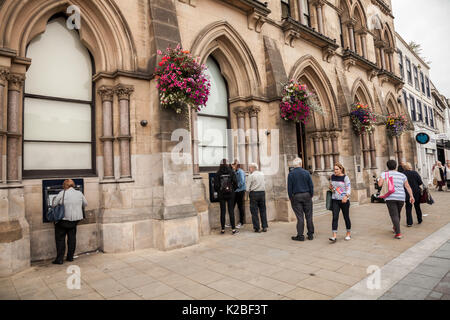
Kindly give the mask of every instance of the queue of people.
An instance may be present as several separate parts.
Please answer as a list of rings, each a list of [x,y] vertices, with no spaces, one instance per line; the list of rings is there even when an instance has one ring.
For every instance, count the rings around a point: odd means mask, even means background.
[[[213,186],[220,202],[220,214],[221,234],[225,233],[226,212],[228,212],[232,235],[236,234],[245,223],[245,212],[244,199],[247,191],[249,195],[251,216],[254,232],[268,232],[268,226],[266,204],[265,181],[263,172],[259,171],[256,163],[249,164],[249,175],[246,182],[245,173],[236,159],[230,166],[224,158],[217,172]],[[378,184],[381,188],[385,184],[389,184],[385,200],[390,217],[392,221],[395,238],[400,240],[403,236],[400,227],[401,211],[406,202],[407,227],[413,226],[412,209],[414,205],[418,224],[422,223],[422,213],[420,205],[421,188],[424,184],[418,172],[414,171],[410,163],[401,163],[397,168],[397,162],[390,159],[387,163],[387,171],[383,172],[378,180]],[[62,203],[65,209],[65,217],[60,221],[55,222],[55,238],[57,254],[54,264],[63,264],[66,247],[66,236],[68,249],[66,260],[73,261],[76,247],[76,237],[77,225],[83,218],[83,208],[87,206],[87,201],[83,194],[75,189],[75,183],[69,179],[63,183],[63,189],[54,200],[53,207]],[[305,241],[304,231],[306,222],[307,240],[314,240],[313,203],[314,187],[311,175],[308,171],[302,168],[302,159],[297,158],[293,161],[294,167],[290,172],[287,181],[288,196],[297,219],[297,234],[291,238],[295,241]],[[342,164],[336,163],[334,167],[334,173],[330,178],[329,187],[332,193],[331,202],[332,217],[330,242],[335,243],[337,239],[339,217],[341,211],[344,218],[346,230],[345,240],[351,240],[351,224],[350,213],[351,183]],[[444,181],[450,188],[450,161],[447,161],[445,168],[439,161],[433,169],[434,177],[437,181],[437,189],[441,192]],[[237,204],[239,212],[239,224],[235,225],[235,208]]]

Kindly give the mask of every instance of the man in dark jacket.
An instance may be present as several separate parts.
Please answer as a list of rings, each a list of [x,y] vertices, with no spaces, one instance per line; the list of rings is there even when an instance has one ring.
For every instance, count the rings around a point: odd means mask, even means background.
[[[236,234],[237,232],[235,225],[234,207],[235,197],[235,191],[238,185],[236,176],[234,171],[231,166],[227,164],[227,160],[223,159],[221,162],[220,167],[216,175],[214,182],[214,189],[218,194],[218,198],[220,202],[220,206],[221,234],[225,233],[225,224],[226,206],[228,206],[228,211],[230,219],[230,223],[232,228],[232,234]]]
[[[292,207],[296,215],[298,221],[297,224],[297,236],[293,236],[291,240],[298,241],[304,241],[304,214],[307,222],[308,238],[309,240],[313,240],[314,229],[313,220],[313,207],[312,200],[314,193],[313,183],[309,172],[301,168],[302,164],[302,160],[300,158],[296,158],[293,162],[295,168],[288,174],[288,192]]]
[[[422,213],[420,205],[421,191],[420,187],[423,183],[421,178],[418,172],[412,170],[412,166],[409,162],[403,165],[405,170],[403,173],[407,178],[410,186],[412,190],[415,201],[414,204],[418,222],[420,225],[422,222]],[[409,200],[410,198],[408,193],[406,191],[406,208],[407,224],[409,228],[413,225],[412,210],[412,205]]]

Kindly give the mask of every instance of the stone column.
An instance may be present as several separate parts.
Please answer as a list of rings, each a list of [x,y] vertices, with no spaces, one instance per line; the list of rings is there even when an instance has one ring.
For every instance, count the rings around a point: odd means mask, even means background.
[[[317,16],[318,24],[318,29],[319,33],[324,34],[324,30],[323,25],[324,27],[323,14],[323,1],[316,1],[315,5],[316,7]]]
[[[401,145],[401,138],[397,136],[395,137],[397,148],[397,161],[399,165],[402,161],[403,155],[403,153]]]
[[[393,59],[394,49],[390,48],[387,48],[385,51],[388,57],[388,61],[389,65],[387,68],[388,71],[393,72],[394,72],[394,66]]]
[[[119,102],[120,128],[120,134],[117,138],[120,142],[120,178],[123,179],[131,178],[131,164],[130,143],[131,139],[130,126],[130,112],[129,108],[130,100],[130,96],[133,92],[134,88],[130,86],[126,86],[122,84],[115,87],[115,93],[117,94]]]
[[[325,170],[331,170],[330,161],[330,150],[329,145],[330,137],[328,133],[324,133],[322,137],[323,143],[323,151],[324,164]]]
[[[386,61],[385,56],[384,47],[380,47],[379,49],[380,53],[381,63],[381,68],[384,70],[386,70]]]
[[[103,142],[103,161],[104,165],[103,172],[103,179],[106,180],[110,179],[114,179],[114,163],[113,144],[114,140],[113,129],[113,106],[114,88],[109,86],[103,86],[99,88],[98,93],[101,96],[102,102],[103,136],[99,139]]]
[[[255,163],[259,163],[258,152],[258,113],[260,112],[261,108],[256,106],[254,106],[249,109],[251,131],[250,136],[251,161]]]
[[[20,132],[21,118],[20,120],[21,93],[25,78],[25,76],[21,74],[10,74],[8,78],[8,92],[7,131],[8,129],[7,138],[7,179],[9,183],[20,183],[19,172],[19,166],[18,159],[22,134]]]
[[[333,164],[333,165],[339,162],[339,154],[338,137],[338,133],[336,132],[334,132],[330,134],[332,146]]]
[[[304,12],[302,4],[302,0],[297,0],[298,9],[299,13],[299,20],[301,24],[306,25],[305,16],[304,17]]]
[[[369,168],[369,150],[367,140],[367,135],[368,134],[364,133],[361,135],[362,143],[363,159],[364,167],[365,169]]]
[[[192,151],[191,151],[193,163],[193,170],[194,174],[199,174],[200,170],[199,169],[199,147],[198,126],[198,115],[196,111],[191,108],[190,107],[191,113],[191,140],[192,138],[191,145]]]
[[[356,51],[355,44],[354,24],[354,22],[353,21],[349,21],[348,20],[347,25],[349,36],[350,46],[350,50],[354,52]]]
[[[235,112],[237,118],[238,140],[237,146],[238,150],[238,159],[241,164],[242,169],[246,171],[246,153],[245,132],[245,111],[241,108],[236,108],[234,112]]]
[[[375,143],[374,134],[373,132],[369,134],[369,143],[370,153],[371,167],[372,169],[376,169],[377,168],[376,157],[376,148]]]
[[[314,149],[315,167],[315,171],[323,170],[322,169],[321,157],[320,150],[320,139],[321,137],[319,133],[316,133],[312,135]]]
[[[1,184],[4,178],[3,175],[3,144],[4,136],[6,136],[6,131],[3,126],[4,103],[4,91],[7,84],[9,72],[7,69],[0,69],[0,182]]]

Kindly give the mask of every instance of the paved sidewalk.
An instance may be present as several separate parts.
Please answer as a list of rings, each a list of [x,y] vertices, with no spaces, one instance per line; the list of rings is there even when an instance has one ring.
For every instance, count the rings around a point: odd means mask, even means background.
[[[354,207],[351,211],[353,230],[352,241],[344,241],[345,232],[344,221],[340,219],[340,230],[337,243],[331,245],[328,240],[331,230],[331,214],[315,217],[316,234],[314,241],[295,242],[290,239],[295,233],[295,223],[270,223],[268,233],[253,233],[249,224],[237,236],[216,234],[202,238],[200,244],[191,247],[165,252],[152,249],[123,254],[96,254],[82,255],[71,264],[81,267],[81,290],[69,290],[66,285],[69,263],[59,266],[46,262],[36,263],[28,270],[9,278],[0,278],[0,299],[163,299],[167,300],[186,299],[253,299],[257,300],[272,299],[332,299],[345,292],[367,276],[367,267],[374,265],[382,267],[415,245],[450,223],[450,193],[432,193],[437,203],[432,206],[424,205],[424,212],[428,214],[421,225],[416,224],[411,228],[406,228],[404,210],[402,217],[402,230],[404,237],[401,241],[393,238],[391,222],[385,204],[371,204]]]
[[[450,239],[437,250],[427,258],[416,268],[381,297],[380,300],[450,300]]]

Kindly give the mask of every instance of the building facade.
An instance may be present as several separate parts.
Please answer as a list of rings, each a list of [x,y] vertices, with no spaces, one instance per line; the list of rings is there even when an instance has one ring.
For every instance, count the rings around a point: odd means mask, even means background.
[[[416,143],[417,149],[417,157],[416,168],[421,175],[425,183],[431,184],[433,180],[432,175],[432,169],[437,160],[437,154],[436,135],[439,131],[437,126],[437,122],[434,101],[432,97],[432,91],[430,77],[430,67],[414,52],[400,35],[396,33],[399,64],[401,71],[401,75],[405,83],[402,93],[404,102],[407,106],[415,128],[414,134],[425,133],[430,136],[430,142],[424,145]]]
[[[436,140],[437,156],[437,160],[444,164],[450,159],[450,133],[449,110],[448,100],[440,93],[433,83],[431,83],[432,96],[435,109],[436,127],[437,131]]]
[[[389,0],[286,0],[263,2],[252,0],[44,0],[26,1],[0,0],[0,223],[0,276],[11,274],[29,266],[31,261],[53,258],[55,251],[53,226],[43,221],[47,185],[52,179],[79,178],[89,203],[85,219],[79,226],[77,251],[124,252],[147,248],[167,250],[195,244],[219,224],[218,204],[209,200],[209,173],[216,171],[221,157],[238,158],[245,166],[250,162],[258,162],[266,176],[268,220],[293,221],[294,217],[286,191],[286,180],[291,162],[297,155],[303,158],[305,167],[312,172],[317,201],[324,198],[334,161],[343,163],[353,184],[352,201],[364,203],[373,191],[373,176],[384,170],[388,158],[417,163],[413,138],[410,132],[394,139],[387,136],[384,122],[380,120],[373,133],[361,136],[353,134],[349,113],[352,103],[359,102],[366,104],[379,115],[403,112],[402,87],[395,37],[394,18]],[[180,142],[173,132],[186,126],[186,121],[171,111],[160,107],[154,72],[160,58],[156,53],[178,43],[207,65],[212,84],[212,92],[207,108],[190,116],[189,149],[181,151],[190,161],[174,162],[173,152]],[[323,115],[316,113],[305,126],[281,120],[279,112],[282,88],[289,79],[297,80],[314,90],[324,111]],[[227,128],[238,132],[232,139],[224,139]]]

